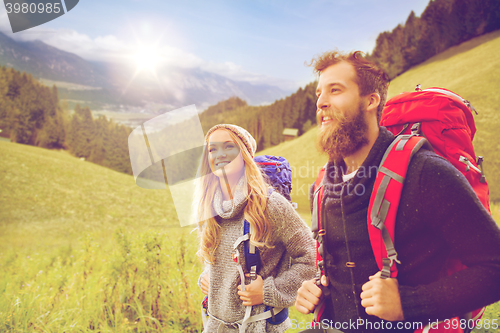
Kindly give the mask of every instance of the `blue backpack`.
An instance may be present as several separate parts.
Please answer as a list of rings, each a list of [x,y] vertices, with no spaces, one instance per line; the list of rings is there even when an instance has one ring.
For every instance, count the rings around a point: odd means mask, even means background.
[[[269,197],[274,189],[285,197],[290,203],[294,204],[291,199],[290,193],[292,188],[292,177],[290,164],[288,162],[283,156],[262,155],[260,156],[255,156],[254,160],[259,167],[264,178],[267,183],[273,187],[268,192]],[[260,256],[258,249],[250,250],[250,245],[248,241],[244,243],[245,251],[245,260],[247,271],[253,274],[260,270],[261,265]],[[244,222],[244,236],[250,232],[250,223],[245,219]]]
[[[266,182],[270,185],[292,203],[290,194],[292,189],[292,174],[290,165],[284,157],[267,155],[262,155],[260,156],[256,156],[254,160],[261,170]]]

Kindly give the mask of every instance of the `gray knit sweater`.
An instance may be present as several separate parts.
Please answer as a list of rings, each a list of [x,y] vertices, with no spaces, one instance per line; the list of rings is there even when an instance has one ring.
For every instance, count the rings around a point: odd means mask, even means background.
[[[272,192],[268,199],[268,206],[267,213],[271,224],[273,248],[260,249],[262,268],[257,273],[263,278],[263,304],[253,306],[252,315],[262,313],[267,305],[274,307],[289,307],[294,304],[298,289],[304,281],[313,278],[315,273],[315,245],[308,227],[302,220],[287,200],[277,192]],[[233,245],[239,236],[243,235],[244,210],[247,200],[241,191],[235,192],[233,200],[227,201],[222,201],[222,195],[219,188],[214,197],[213,207],[217,215],[216,219],[222,227],[220,244],[216,250],[214,262],[206,267],[200,278],[205,274],[210,273],[208,310],[210,315],[205,332],[238,332],[237,324],[233,326],[222,323],[234,323],[243,319],[246,307],[242,303],[237,292],[237,286],[241,284],[236,262],[232,261]],[[290,327],[290,320],[288,319],[282,323],[277,325],[270,324],[263,320],[247,325],[246,332],[283,332]],[[243,242],[238,249],[240,254],[242,266],[245,272],[244,254]],[[245,284],[252,282],[247,278]]]

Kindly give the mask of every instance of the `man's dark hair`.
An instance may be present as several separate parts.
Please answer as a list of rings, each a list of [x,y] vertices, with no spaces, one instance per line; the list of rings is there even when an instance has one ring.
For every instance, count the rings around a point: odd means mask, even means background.
[[[331,66],[344,61],[350,63],[354,68],[357,74],[356,82],[359,88],[360,96],[365,96],[374,92],[380,94],[380,103],[377,110],[377,121],[380,123],[383,108],[387,98],[387,92],[389,84],[389,77],[384,71],[375,64],[366,59],[361,51],[355,51],[347,54],[337,51],[329,51],[318,56],[312,60],[310,66],[313,67],[316,74],[320,75],[322,71]]]

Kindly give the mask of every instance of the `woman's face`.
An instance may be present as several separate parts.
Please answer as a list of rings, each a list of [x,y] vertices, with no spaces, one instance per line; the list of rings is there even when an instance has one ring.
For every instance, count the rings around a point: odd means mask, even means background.
[[[209,162],[212,172],[218,177],[223,177],[222,168],[227,176],[238,176],[244,171],[244,163],[240,151],[239,146],[235,143],[230,135],[226,130],[218,129],[210,135],[208,144],[209,154]]]

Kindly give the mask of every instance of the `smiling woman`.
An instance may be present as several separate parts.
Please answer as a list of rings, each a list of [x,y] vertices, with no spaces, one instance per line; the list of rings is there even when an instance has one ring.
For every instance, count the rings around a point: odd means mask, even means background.
[[[289,202],[279,192],[271,191],[254,159],[257,143],[250,133],[238,126],[230,124],[219,124],[208,130],[205,139],[206,147],[200,161],[193,208],[197,219],[200,244],[198,255],[206,265],[205,271],[200,275],[199,284],[203,293],[207,295],[205,320],[205,332],[213,332],[221,330],[225,332],[283,332],[291,326],[287,308],[292,305],[301,282],[314,277],[314,243],[308,228]],[[251,266],[250,252],[258,258]]]

